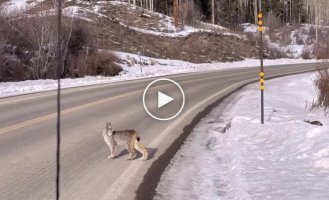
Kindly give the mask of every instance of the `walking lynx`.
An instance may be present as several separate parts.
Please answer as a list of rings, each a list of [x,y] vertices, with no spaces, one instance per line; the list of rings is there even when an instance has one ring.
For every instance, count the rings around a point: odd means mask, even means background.
[[[140,142],[140,138],[138,135],[137,131],[133,130],[122,130],[118,131],[114,130],[110,122],[109,122],[105,124],[107,125],[103,131],[103,135],[105,143],[107,144],[110,149],[111,153],[108,157],[114,159],[116,156],[116,147],[119,146],[125,146],[129,153],[129,156],[125,158],[129,160],[135,159],[137,155],[136,150],[143,154],[143,156],[139,159],[144,161],[148,159],[148,153],[146,149],[142,143]]]

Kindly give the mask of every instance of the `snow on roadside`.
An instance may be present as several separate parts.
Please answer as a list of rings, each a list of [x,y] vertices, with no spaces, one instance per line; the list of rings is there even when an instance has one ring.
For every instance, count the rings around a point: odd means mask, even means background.
[[[121,81],[138,79],[185,73],[189,73],[216,70],[223,70],[235,68],[250,67],[259,66],[259,60],[255,59],[247,59],[244,61],[225,63],[213,63],[197,64],[176,60],[157,59],[143,56],[140,57],[135,54],[120,52],[113,52],[125,62],[120,64],[119,64],[123,69],[120,75],[112,77],[96,76],[87,76],[83,78],[77,78],[73,79],[67,78],[61,80],[61,85],[63,88],[67,88],[116,82]],[[54,90],[57,88],[57,84],[56,80],[32,80],[17,82],[0,82],[0,97],[6,97],[37,92]],[[316,60],[288,59],[280,59],[278,60],[264,60],[265,66],[274,65],[278,65],[278,66],[287,64],[308,63],[320,62]],[[142,62],[142,73],[141,71],[140,58]]]
[[[310,33],[311,24],[302,24],[300,28],[291,31],[290,36],[291,41],[290,43],[286,45],[280,44],[276,42],[271,41],[271,39],[268,34],[268,28],[264,26],[265,32],[264,30],[265,38],[264,36],[265,41],[269,46],[269,47],[285,53],[288,56],[292,58],[301,58],[304,50],[308,50],[308,51],[312,52],[314,45],[309,43],[309,40],[311,40]],[[246,23],[240,25],[245,33],[251,33],[257,35],[258,33],[258,26],[254,24]]]
[[[187,140],[175,156],[163,174],[157,188],[157,194],[154,200],[179,199],[203,199],[211,200],[228,199],[313,199],[322,200],[329,199],[328,187],[329,183],[329,120],[320,110],[310,111],[304,106],[315,98],[315,90],[313,86],[314,73],[307,74],[291,76],[267,81],[265,94],[265,125],[260,125],[260,112],[258,84],[252,84],[243,89],[227,108],[223,112],[220,108],[216,108],[196,126]],[[323,126],[316,126],[305,122],[304,120],[317,120],[323,123]]]
[[[40,0],[32,1],[32,2],[28,0],[9,0],[9,1],[4,3],[0,5],[0,10],[3,10],[5,14],[10,15],[11,13],[20,12],[25,10],[30,9],[34,7],[38,4],[44,0]]]
[[[167,37],[185,37],[193,33],[198,33],[196,32],[203,33],[207,33],[212,32],[214,31],[203,29],[199,29],[192,27],[189,26],[185,26],[183,30],[176,31],[171,33],[167,33],[163,32],[149,30],[137,28],[138,27],[127,26],[122,23],[119,23],[127,27],[132,30],[143,33],[147,34],[160,36]]]
[[[129,53],[121,52],[114,52],[116,56],[117,56],[123,60],[125,60],[125,63],[121,65],[126,72],[127,73],[120,76],[137,77],[142,78],[147,77],[167,75],[173,74],[205,71],[216,70],[222,70],[236,68],[241,68],[258,66],[260,63],[259,59],[248,59],[248,58],[243,61],[230,62],[216,63],[211,63],[197,64],[178,60],[158,59],[138,55]],[[289,64],[300,64],[312,63],[321,62],[317,60],[289,59],[279,59],[275,60],[264,60],[264,66],[277,66]],[[140,72],[140,61],[141,59],[143,73]]]

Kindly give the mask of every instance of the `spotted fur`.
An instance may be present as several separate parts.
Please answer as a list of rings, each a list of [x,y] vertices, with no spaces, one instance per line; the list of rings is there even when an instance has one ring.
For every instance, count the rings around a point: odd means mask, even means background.
[[[110,149],[111,153],[109,157],[107,158],[112,158],[112,159],[116,157],[116,147],[119,146],[125,146],[129,153],[129,156],[125,158],[130,160],[135,159],[137,155],[136,150],[143,154],[143,156],[139,159],[142,160],[147,160],[148,156],[148,152],[144,146],[140,141],[140,137],[138,136],[138,132],[135,130],[122,130],[118,131],[114,130],[110,122],[109,122],[105,124],[107,125],[103,131],[103,135],[105,143],[107,144]]]

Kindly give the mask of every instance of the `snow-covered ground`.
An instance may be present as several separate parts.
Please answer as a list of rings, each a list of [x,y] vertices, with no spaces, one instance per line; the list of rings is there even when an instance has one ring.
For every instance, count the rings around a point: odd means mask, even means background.
[[[260,61],[256,59],[247,59],[243,61],[227,63],[197,64],[176,60],[155,59],[155,58],[146,57],[128,53],[118,52],[114,52],[118,57],[125,61],[125,63],[120,64],[123,69],[119,76],[110,77],[98,76],[89,76],[82,78],[71,79],[69,78],[61,80],[61,85],[63,88],[67,88],[99,84],[130,80],[153,77],[176,74],[183,73],[188,73],[215,70],[222,70],[236,68],[258,66]],[[57,80],[32,80],[17,82],[0,82],[0,97],[5,97],[17,95],[44,91],[55,90],[57,87]],[[278,65],[278,66],[286,64],[309,63],[319,62],[316,60],[288,59],[280,59],[278,60],[265,60],[265,66],[274,65]],[[144,63],[140,66],[140,60]],[[142,72],[140,71],[142,66]]]
[[[136,27],[129,25],[125,24],[124,20],[119,18],[113,18],[117,21],[123,26],[131,30],[138,32],[147,34],[152,35],[167,37],[185,37],[193,33],[200,32],[213,32],[208,29],[203,29],[195,28],[190,26],[186,26],[182,29],[176,29],[173,24],[174,24],[173,18],[165,15],[147,10],[146,9],[144,15],[149,16],[159,16],[163,19],[160,19],[157,26],[162,27],[157,30],[151,30],[143,28]],[[125,2],[117,1],[112,1],[108,2],[104,1],[100,1],[96,3],[98,4],[92,6],[92,9],[88,9],[77,6],[70,6],[65,8],[63,13],[67,15],[66,16],[78,18],[85,21],[93,22],[91,15],[92,13],[98,17],[102,17],[109,18],[106,14],[101,14],[100,10],[105,7],[109,4],[116,5],[124,5],[129,10],[134,10],[137,8],[131,4]],[[83,1],[79,1],[80,4],[89,4],[89,2]],[[224,30],[226,28],[221,28]],[[208,23],[203,23],[206,24]]]
[[[246,200],[251,199],[272,199],[279,200],[283,199],[324,200],[329,199],[329,118],[320,110],[310,111],[305,106],[316,97],[313,82],[315,76],[312,72],[307,74],[298,75],[275,79],[266,82],[265,99],[265,125],[260,125],[260,99],[258,84],[252,84],[243,89],[224,111],[219,108],[215,109],[196,126],[187,140],[175,156],[163,174],[157,188],[156,200],[189,199],[220,200],[225,199],[229,200],[236,199]],[[324,126],[318,126],[307,123],[303,120],[319,120]]]
[[[299,27],[292,31],[289,30],[285,30],[290,33],[289,38],[290,39],[286,39],[292,41],[288,44],[284,45],[280,44],[276,41],[276,42],[271,41],[271,39],[268,34],[268,28],[264,26],[265,41],[269,46],[271,48],[276,49],[281,52],[283,52],[288,56],[292,58],[301,58],[304,50],[305,51],[306,50],[312,52],[314,45],[310,36],[310,31],[311,27],[315,27],[313,25],[309,24],[303,24]],[[258,26],[254,24],[246,23],[240,25],[243,29],[245,33],[249,33],[258,34]]]
[[[0,5],[0,11],[3,10],[7,15],[11,15],[9,14],[17,12],[22,12],[26,10],[36,6],[38,4],[44,0],[37,0],[33,1],[25,0],[10,0]]]

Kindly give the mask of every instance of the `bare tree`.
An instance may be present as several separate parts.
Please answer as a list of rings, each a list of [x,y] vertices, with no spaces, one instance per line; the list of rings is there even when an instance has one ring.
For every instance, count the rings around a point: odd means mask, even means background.
[[[1,26],[0,27],[0,76],[1,78],[2,71],[4,67],[6,64],[6,59],[4,54],[5,52],[7,41],[7,40],[4,34],[3,35],[4,30],[2,29],[5,27]],[[1,10],[0,13],[0,24],[4,24],[6,20],[6,19],[2,14]]]
[[[257,9],[257,0],[239,0],[239,2],[240,6],[244,6],[251,5],[249,6],[253,5],[253,11],[255,24],[257,24],[258,20],[257,14],[258,16]]]
[[[33,42],[33,44],[35,51],[35,56],[31,60],[31,67],[33,71],[33,75],[35,79],[46,78],[47,73],[54,64],[54,60],[56,56],[56,38],[55,31],[53,27],[55,22],[54,18],[49,18],[45,16],[41,17],[29,19],[28,24],[35,28],[29,32],[28,35]]]
[[[178,27],[178,14],[179,10],[178,5],[178,0],[173,0],[173,14],[175,25],[176,30]]]
[[[149,0],[149,9],[150,11],[154,11],[154,6],[153,8],[154,4],[154,0]]]
[[[322,25],[328,25],[329,17],[329,1],[327,0],[304,0],[307,6],[307,11],[309,7],[309,10],[308,15],[313,15],[315,16],[314,21],[315,26],[316,24],[316,41],[319,42],[319,26]]]
[[[212,23],[215,24],[215,0],[212,0]]]
[[[1,78],[3,74],[4,68],[7,64],[8,63],[8,59],[5,56],[6,39],[4,38],[2,34],[1,34],[0,35],[0,82],[2,78]],[[1,32],[0,30],[0,34]]]

